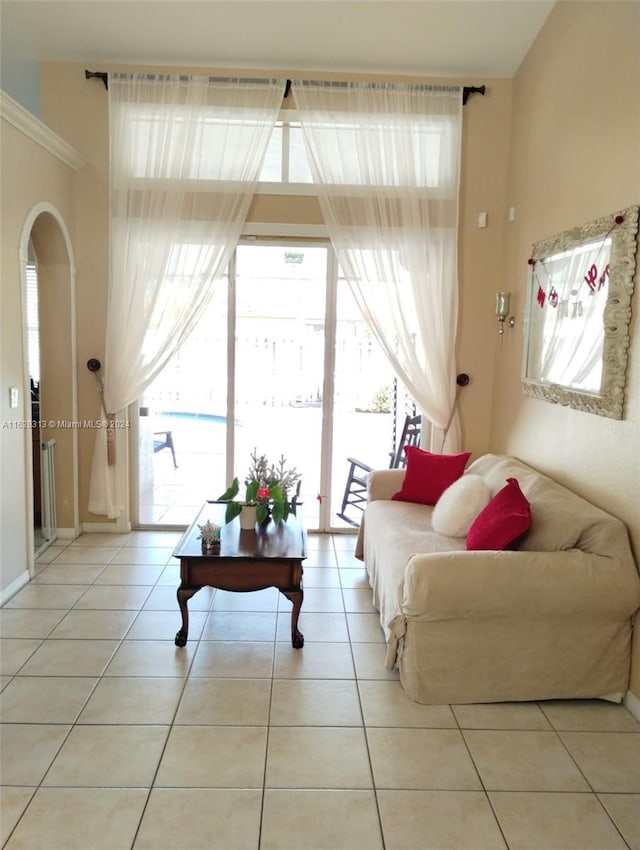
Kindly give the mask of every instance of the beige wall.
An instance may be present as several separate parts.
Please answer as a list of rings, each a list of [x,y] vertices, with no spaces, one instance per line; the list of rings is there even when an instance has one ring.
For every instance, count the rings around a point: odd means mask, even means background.
[[[91,421],[101,418],[100,404],[94,377],[85,367],[89,358],[97,358],[104,364],[104,347],[107,295],[108,255],[108,154],[109,148],[107,98],[103,84],[98,80],[85,81],[83,65],[43,65],[41,85],[43,122],[77,150],[86,160],[86,164],[75,176],[76,227],[75,236],[77,274],[76,294],[78,370],[78,419]],[[104,521],[87,511],[91,465],[95,434],[92,429],[81,429],[78,433],[79,473],[79,509],[81,522]]]
[[[3,118],[1,130],[2,140],[0,160],[2,215],[1,289],[2,331],[0,356],[2,427],[0,431],[0,591],[4,591],[22,578],[33,557],[29,549],[29,531],[27,523],[30,514],[28,477],[30,473],[31,433],[19,424],[31,419],[30,399],[25,378],[20,255],[21,239],[26,223],[34,208],[48,204],[55,213],[43,212],[40,220],[50,218],[49,226],[56,234],[51,242],[41,230],[41,246],[47,282],[64,292],[68,304],[70,276],[67,253],[46,253],[53,242],[59,247],[64,244],[59,226],[54,220],[57,213],[69,231],[74,218],[73,170]],[[71,518],[65,504],[75,501],[68,469],[62,468],[59,489],[61,517],[65,522]],[[73,374],[71,360],[67,357],[65,373],[58,387],[60,392],[68,393]],[[9,408],[9,386],[19,387],[19,407]],[[68,439],[65,437],[62,458],[66,457]],[[64,418],[69,418],[69,406],[64,406]]]
[[[496,280],[495,257],[500,256],[503,233],[501,218],[505,198],[511,82],[503,80],[486,80],[487,96],[471,96],[464,110],[464,127],[460,227],[460,256],[461,310],[458,343],[458,370],[468,372],[473,380],[462,396],[460,405],[465,444],[476,456],[488,451],[493,357],[497,341],[492,306]],[[108,207],[107,200],[108,154],[107,94],[100,80],[84,80],[84,65],[49,63],[42,66],[42,110],[44,122],[85,156],[88,163],[76,177],[77,208],[78,328],[78,359],[81,367],[90,356],[103,359],[106,290]],[[251,222],[322,224],[322,219],[316,198],[278,196],[256,196],[248,214]],[[80,431],[80,519],[88,523],[102,520],[86,511],[94,434]],[[79,368],[79,417],[96,418],[97,398],[90,374]],[[489,226],[481,230],[476,226],[479,211],[487,211]]]
[[[640,202],[640,115],[638,93],[640,74],[640,6],[636,3],[558,2],[514,79],[507,206],[516,206],[517,220],[506,229],[502,287],[515,293],[516,314],[521,319],[531,244],[543,238]],[[505,346],[496,355],[491,440],[492,450],[513,454],[548,473],[622,519],[629,527],[637,561],[640,556],[640,346],[639,298],[637,290],[632,301],[633,316],[625,419],[617,421],[522,396],[520,377],[523,338],[520,328],[505,333]],[[640,699],[640,637],[636,631],[632,691]]]

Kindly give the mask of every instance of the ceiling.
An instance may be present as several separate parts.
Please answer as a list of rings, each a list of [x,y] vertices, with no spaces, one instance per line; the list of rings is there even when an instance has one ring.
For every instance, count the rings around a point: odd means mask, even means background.
[[[88,67],[106,63],[189,66],[285,71],[349,71],[409,75],[462,77],[470,84],[481,84],[485,78],[512,78],[555,2],[540,0],[311,0],[225,0],[74,0],[0,0],[1,43],[5,66],[13,59],[23,65],[45,61],[86,63]]]

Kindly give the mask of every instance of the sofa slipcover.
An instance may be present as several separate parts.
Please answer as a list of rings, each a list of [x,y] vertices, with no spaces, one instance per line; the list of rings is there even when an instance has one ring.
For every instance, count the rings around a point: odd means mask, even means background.
[[[495,495],[509,477],[515,477],[531,506],[532,526],[515,551],[467,551],[465,538],[446,537],[434,531],[430,521],[434,507],[391,500],[400,487],[405,470],[377,470],[369,474],[367,504],[356,547],[356,555],[364,560],[387,643],[387,667],[397,666],[404,689],[413,700],[423,703],[462,703],[600,697],[621,700],[629,682],[632,621],[640,605],[640,581],[624,523],[514,457],[487,454],[470,465],[466,472],[481,475]]]

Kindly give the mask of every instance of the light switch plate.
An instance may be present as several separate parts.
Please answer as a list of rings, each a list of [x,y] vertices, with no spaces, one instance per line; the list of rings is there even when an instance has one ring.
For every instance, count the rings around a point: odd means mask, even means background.
[[[10,408],[17,408],[19,401],[19,392],[18,387],[9,387],[9,404]]]

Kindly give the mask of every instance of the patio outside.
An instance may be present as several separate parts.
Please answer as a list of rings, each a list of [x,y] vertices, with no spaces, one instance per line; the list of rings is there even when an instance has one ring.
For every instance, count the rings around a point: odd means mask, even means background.
[[[146,467],[146,487],[140,493],[140,524],[185,525],[190,523],[204,501],[218,497],[225,489],[226,417],[211,414],[163,410],[161,398],[155,398],[153,415],[140,418],[142,462]],[[292,409],[285,407],[259,408],[256,413],[260,418],[264,441],[255,447],[244,421],[235,419],[236,457],[240,459],[234,469],[241,482],[250,462],[250,454],[257,448],[275,462],[279,459],[278,451],[267,453],[267,446],[282,446],[282,434],[287,433],[285,452],[288,461],[303,472],[301,493],[305,522],[309,528],[317,528],[319,519],[319,477],[308,473],[308,454],[319,450],[323,410],[316,405],[296,409],[296,428],[288,427]],[[375,467],[387,467],[392,446],[393,416],[391,412],[363,412],[346,410],[335,414],[334,421],[331,503],[331,525],[336,528],[353,528],[335,515],[340,508],[348,470],[347,456],[354,456]],[[154,439],[161,443],[164,431],[171,431],[177,464],[174,468],[172,453],[167,447],[154,453]]]

